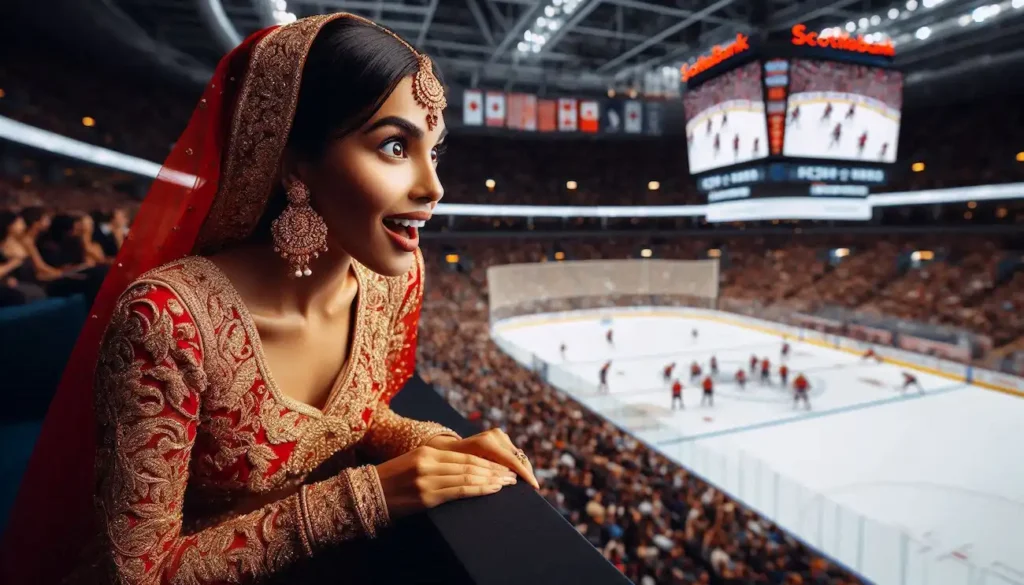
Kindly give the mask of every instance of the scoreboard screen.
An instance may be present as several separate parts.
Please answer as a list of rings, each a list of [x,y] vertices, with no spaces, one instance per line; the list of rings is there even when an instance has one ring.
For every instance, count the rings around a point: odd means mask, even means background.
[[[884,163],[895,163],[902,105],[903,75],[897,71],[875,67],[826,61],[797,60],[789,62],[789,92],[786,113],[783,154],[790,157],[837,159]]]
[[[689,170],[692,175],[712,169],[732,165],[766,157],[769,153],[769,149],[762,84],[761,63],[752,62],[708,81],[684,94],[683,101],[686,118]]]

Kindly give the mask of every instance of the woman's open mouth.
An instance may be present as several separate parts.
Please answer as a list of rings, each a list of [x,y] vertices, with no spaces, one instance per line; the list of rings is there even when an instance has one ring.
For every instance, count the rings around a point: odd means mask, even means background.
[[[426,221],[417,219],[409,219],[395,216],[384,218],[383,223],[388,234],[399,248],[407,252],[414,252],[418,247],[419,237],[418,230],[425,225]]]

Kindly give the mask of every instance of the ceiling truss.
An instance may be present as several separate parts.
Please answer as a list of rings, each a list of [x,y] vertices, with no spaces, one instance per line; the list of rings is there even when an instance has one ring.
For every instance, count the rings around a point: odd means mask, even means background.
[[[540,92],[596,92],[640,86],[644,73],[665,66],[677,66],[740,32],[782,31],[800,21],[815,27],[833,26],[872,13],[885,13],[895,0],[584,0],[538,52],[521,52],[517,46],[551,0],[287,0],[288,10],[300,16],[336,11],[350,11],[372,18],[428,52],[444,68],[449,85],[503,88]],[[191,57],[211,70],[218,59],[239,39],[273,22],[272,0],[111,0],[158,42]],[[931,63],[949,54],[937,43],[906,57],[908,64]],[[975,0],[947,0],[940,8],[951,12],[969,7]],[[899,25],[916,26],[918,15]]]

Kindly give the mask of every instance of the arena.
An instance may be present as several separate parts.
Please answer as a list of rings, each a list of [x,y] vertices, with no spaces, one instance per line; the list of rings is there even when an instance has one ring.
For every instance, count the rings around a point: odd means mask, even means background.
[[[381,0],[113,0],[103,3],[14,0],[0,25],[0,350],[0,583],[285,583],[755,585],[1024,585],[1024,472],[1017,463],[1024,408],[1024,1],[909,0]]]

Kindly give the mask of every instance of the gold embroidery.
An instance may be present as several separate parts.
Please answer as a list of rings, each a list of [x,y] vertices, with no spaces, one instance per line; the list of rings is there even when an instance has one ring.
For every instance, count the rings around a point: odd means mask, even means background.
[[[443,435],[460,438],[455,432],[435,422],[421,421],[400,416],[386,406],[381,406],[375,411],[373,424],[359,452],[370,460],[385,461],[406,453],[428,442],[436,436]]]
[[[347,14],[340,13],[304,18],[270,32],[254,47],[236,104],[218,192],[197,238],[195,250],[207,250],[240,241],[250,235],[265,208],[277,174],[278,164],[290,131],[301,83],[303,68],[309,48],[324,24]]]
[[[381,529],[389,525],[389,517],[376,469],[372,466],[365,466],[346,470],[330,480],[302,487],[308,513],[304,519],[309,527],[309,540],[314,550],[361,536],[376,537]]]

